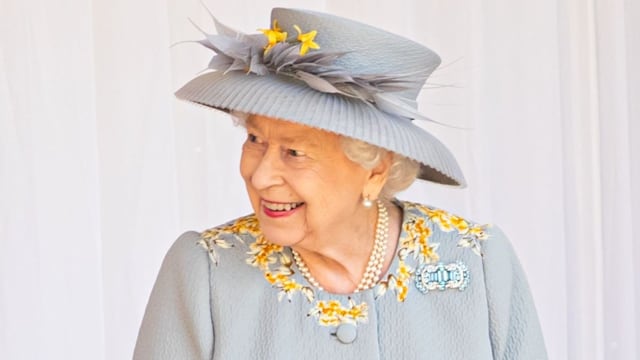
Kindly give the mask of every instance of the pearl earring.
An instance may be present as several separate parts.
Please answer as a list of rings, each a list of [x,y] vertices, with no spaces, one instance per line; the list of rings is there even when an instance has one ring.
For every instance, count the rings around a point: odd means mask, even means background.
[[[373,204],[374,203],[370,200],[368,195],[367,195],[363,197],[362,205],[366,208],[371,208]]]

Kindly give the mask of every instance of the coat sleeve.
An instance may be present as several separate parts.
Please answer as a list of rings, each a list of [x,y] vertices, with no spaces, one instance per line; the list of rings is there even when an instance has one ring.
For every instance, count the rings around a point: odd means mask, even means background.
[[[543,337],[533,301],[524,272],[510,243],[501,230],[495,226],[490,229],[491,235],[484,245],[483,254],[483,261],[490,323],[489,330],[494,360],[542,360],[547,358]]]
[[[212,359],[214,334],[210,306],[210,275],[209,270],[210,262],[207,254],[197,243],[200,234],[194,232],[187,232],[177,239],[165,257],[149,300],[138,336],[133,358],[134,360],[191,359]]]

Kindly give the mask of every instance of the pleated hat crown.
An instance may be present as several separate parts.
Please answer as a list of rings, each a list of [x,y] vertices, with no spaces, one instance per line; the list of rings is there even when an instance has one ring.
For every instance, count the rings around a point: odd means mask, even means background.
[[[190,81],[176,92],[177,98],[228,112],[235,111],[266,116],[285,120],[351,137],[389,150],[417,161],[422,165],[418,178],[443,184],[465,186],[464,177],[452,153],[435,137],[413,123],[414,119],[428,119],[417,111],[416,98],[428,77],[440,63],[440,57],[427,47],[405,38],[365,24],[328,14],[305,10],[274,8],[271,17],[272,29],[264,29],[262,34],[246,35],[233,30],[214,19],[218,35],[208,34],[200,43],[216,53],[209,66],[212,71],[203,74]]]

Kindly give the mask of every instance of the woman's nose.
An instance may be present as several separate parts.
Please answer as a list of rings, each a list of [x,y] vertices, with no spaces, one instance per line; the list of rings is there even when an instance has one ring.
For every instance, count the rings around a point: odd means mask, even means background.
[[[268,149],[263,155],[256,167],[251,177],[251,182],[256,189],[265,189],[274,186],[283,184],[283,172],[279,149]]]

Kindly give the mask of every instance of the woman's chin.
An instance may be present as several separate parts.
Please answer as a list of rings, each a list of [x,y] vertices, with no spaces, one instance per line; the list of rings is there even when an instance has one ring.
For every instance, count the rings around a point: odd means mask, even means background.
[[[259,217],[260,229],[266,240],[270,243],[283,246],[290,246],[299,242],[305,235],[300,231],[302,228],[300,224],[296,223],[287,223],[284,221],[275,221],[270,218]]]
[[[300,242],[303,236],[299,236],[293,231],[289,231],[280,229],[272,230],[268,229],[262,229],[263,234],[268,242],[276,245],[285,246],[292,246]]]

